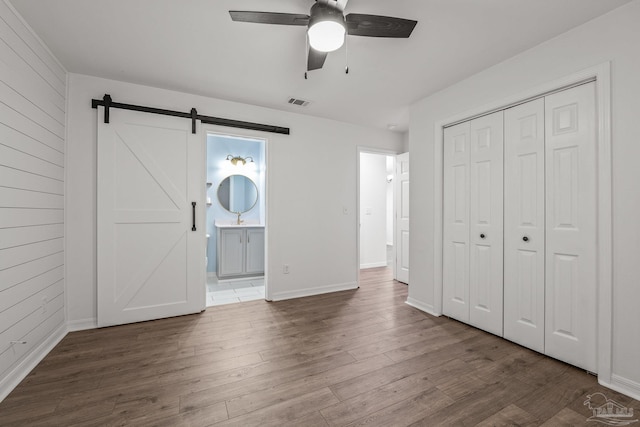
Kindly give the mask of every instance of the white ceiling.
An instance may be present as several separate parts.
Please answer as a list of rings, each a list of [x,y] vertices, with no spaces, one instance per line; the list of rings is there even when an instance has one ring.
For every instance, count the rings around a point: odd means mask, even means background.
[[[243,10],[308,13],[312,0],[12,0],[14,6],[69,71],[329,118],[381,128],[397,123],[399,131],[407,129],[409,105],[418,100],[630,1],[620,0],[350,0],[344,12],[395,16],[419,21],[410,39],[347,37],[349,74],[345,75],[345,47],[330,54],[323,69],[311,72],[306,80],[305,28],[232,22],[227,10]],[[289,106],[286,102],[290,96],[312,101],[308,107]]]

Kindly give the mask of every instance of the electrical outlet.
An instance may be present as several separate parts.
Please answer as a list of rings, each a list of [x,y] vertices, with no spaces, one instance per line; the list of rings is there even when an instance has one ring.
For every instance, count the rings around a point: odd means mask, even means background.
[[[289,274],[290,270],[289,272],[289,266],[288,264],[284,264],[283,267],[283,274]]]
[[[344,215],[348,215],[348,209],[347,207],[343,207],[343,213]]]

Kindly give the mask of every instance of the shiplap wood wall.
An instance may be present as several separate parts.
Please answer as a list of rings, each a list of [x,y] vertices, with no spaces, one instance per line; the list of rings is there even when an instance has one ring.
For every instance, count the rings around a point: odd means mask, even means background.
[[[65,334],[64,302],[64,167],[66,72],[28,28],[10,5],[0,0],[0,396],[26,373],[30,359],[37,359],[53,336]]]

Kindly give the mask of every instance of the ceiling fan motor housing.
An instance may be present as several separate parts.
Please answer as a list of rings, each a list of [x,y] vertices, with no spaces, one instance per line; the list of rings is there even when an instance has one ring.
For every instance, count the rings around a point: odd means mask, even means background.
[[[335,8],[323,3],[316,2],[311,8],[310,13],[310,17],[308,27],[311,28],[315,23],[325,21],[333,21],[338,23],[346,28],[345,19],[343,13],[339,9]]]

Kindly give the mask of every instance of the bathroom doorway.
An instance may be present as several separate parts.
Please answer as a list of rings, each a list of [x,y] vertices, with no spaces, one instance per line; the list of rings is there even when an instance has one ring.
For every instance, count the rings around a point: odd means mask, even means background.
[[[206,219],[207,244],[206,249],[207,281],[207,307],[255,300],[265,299],[265,248],[266,180],[266,140],[260,138],[207,132],[206,197],[207,210]]]
[[[359,269],[382,268],[394,270],[395,259],[396,255],[395,240],[394,174],[396,161],[395,153],[383,151],[371,151],[363,148],[359,150],[358,177],[358,255]]]

